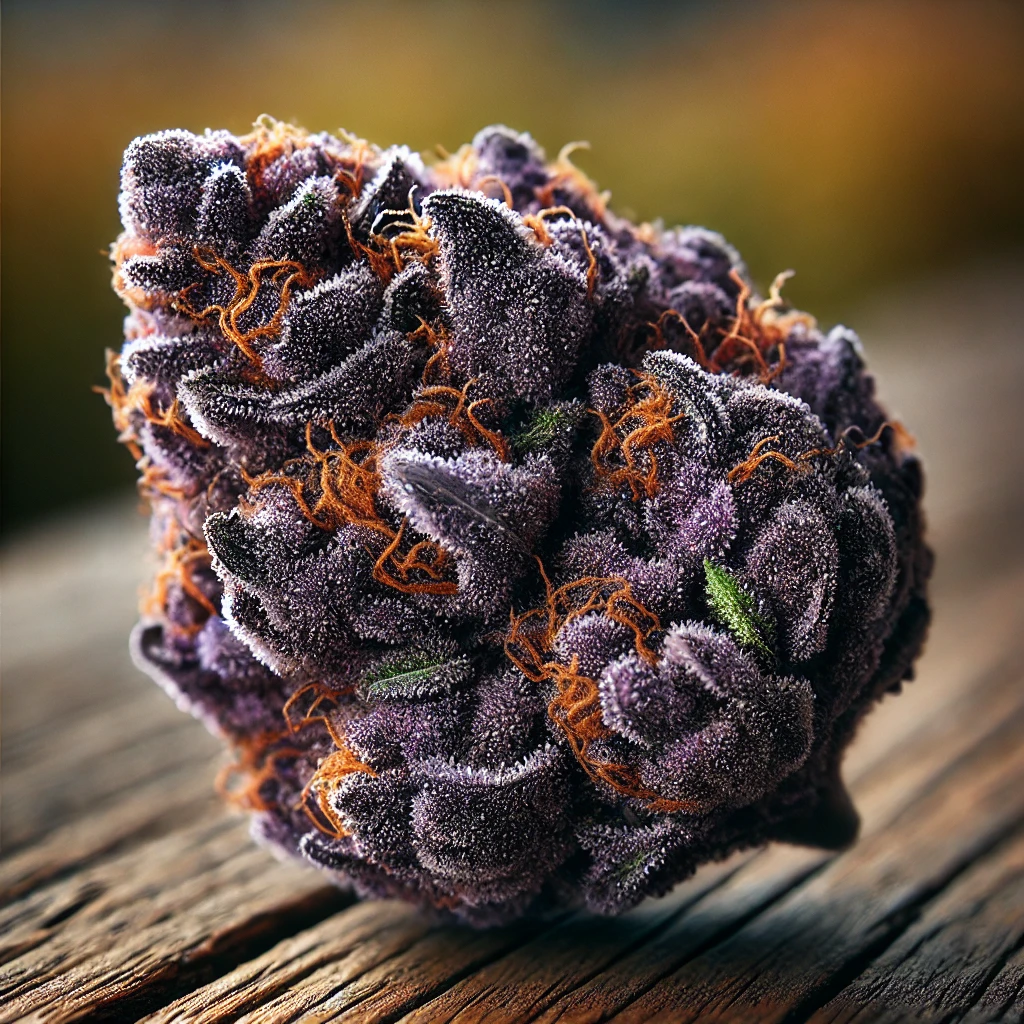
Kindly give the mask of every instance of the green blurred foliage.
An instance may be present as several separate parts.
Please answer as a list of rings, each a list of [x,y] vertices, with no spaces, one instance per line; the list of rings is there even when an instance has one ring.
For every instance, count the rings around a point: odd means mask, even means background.
[[[613,208],[638,218],[709,225],[737,244],[762,287],[781,268],[798,270],[786,294],[828,324],[845,316],[873,289],[1019,247],[1024,235],[1024,191],[1019,187],[1024,143],[1024,8],[995,0],[905,0],[667,3],[294,2],[26,2],[5,4],[3,18],[2,459],[4,528],[131,481],[131,459],[114,444],[106,408],[89,387],[102,382],[103,348],[119,346],[121,309],[111,292],[104,250],[117,233],[117,175],[123,149],[133,136],[167,127],[246,129],[262,111],[318,131],[343,126],[378,143],[454,149],[483,125],[497,121],[530,131],[553,154],[567,141],[586,138],[593,148],[573,157],[612,197]]]

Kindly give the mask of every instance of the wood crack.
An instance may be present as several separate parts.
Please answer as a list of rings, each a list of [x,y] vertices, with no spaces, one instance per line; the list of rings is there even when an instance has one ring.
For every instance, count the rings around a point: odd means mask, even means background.
[[[729,938],[756,917],[796,888],[805,883],[827,867],[832,858],[826,858],[789,878],[787,883],[768,895],[764,901],[726,924],[720,930],[709,935],[679,959],[666,963],[664,970],[648,979],[648,983],[633,995],[633,999],[639,999],[666,975],[709,951]],[[562,995],[562,999],[570,1003],[573,993],[596,976],[614,966],[634,953],[638,953],[657,936],[653,935],[631,948],[626,950],[614,960],[586,978]],[[571,1010],[564,1014],[560,1011],[555,1017],[543,1012],[531,1020],[531,1024],[553,1024],[572,1016]],[[690,907],[685,907],[659,930],[658,934],[668,930]],[[594,1024],[609,1018],[594,1018]]]
[[[972,857],[959,863],[945,876],[879,923],[879,935],[865,947],[861,953],[851,959],[825,984],[811,991],[782,1018],[780,1024],[806,1024],[814,1014],[841,993],[890,947],[921,915],[930,904],[978,861],[993,853],[1021,833],[1022,816],[1002,830],[994,834],[989,841],[977,850]]]
[[[1024,976],[1020,981],[1015,990],[1003,999],[997,1007],[983,1007],[986,996],[1001,973],[1024,949],[1024,933],[1015,944],[993,963],[979,992],[978,996],[965,1012],[962,1019],[966,1022],[971,1020],[973,1015],[978,1012],[985,1012],[987,1020],[998,1017],[1005,1013],[1012,1003],[1024,995]]]
[[[279,915],[266,914],[261,920],[251,920],[235,932],[214,937],[214,941],[204,944],[208,949],[197,948],[186,952],[151,984],[133,992],[124,999],[115,997],[77,1015],[63,1018],[68,1021],[87,1021],[91,1024],[121,1024],[127,1019],[139,1020],[165,1007],[180,997],[217,978],[228,974],[240,964],[258,957],[287,937],[317,924],[351,904],[352,898],[338,890],[321,890]]]

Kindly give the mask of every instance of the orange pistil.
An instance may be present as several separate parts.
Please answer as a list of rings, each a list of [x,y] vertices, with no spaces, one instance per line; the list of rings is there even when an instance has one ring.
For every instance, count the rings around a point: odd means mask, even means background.
[[[267,169],[283,158],[289,158],[295,151],[307,148],[311,145],[309,133],[303,129],[264,115],[255,122],[253,131],[238,140],[246,148],[246,178],[258,204],[269,200],[269,191],[265,178]],[[323,151],[333,164],[334,180],[353,197],[357,197],[363,186],[366,162],[375,154],[375,148],[365,140],[343,131],[338,133],[347,147],[340,149],[332,143],[324,146]]]
[[[299,804],[315,826],[338,840],[350,834],[330,802],[330,796],[344,778],[358,771],[376,777],[377,772],[357,758],[333,723],[329,713],[321,708],[326,703],[336,703],[338,694],[322,683],[312,683],[303,687],[291,696],[282,709],[288,732],[294,734],[309,724],[320,724],[325,728],[336,749],[320,761],[316,769],[301,792]],[[297,704],[310,692],[316,696],[299,720],[293,722],[291,715]],[[310,795],[314,797],[316,807],[322,817],[318,818],[309,804]]]
[[[432,351],[423,369],[421,378],[424,386],[430,386],[432,382],[450,380],[451,374],[451,369],[448,357],[449,338],[443,325],[435,329],[420,317],[420,326],[407,335],[409,341],[424,340]]]
[[[545,605],[518,615],[510,612],[510,628],[504,643],[506,655],[527,678],[534,682],[553,684],[555,692],[548,706],[548,714],[565,736],[579,764],[592,780],[606,784],[623,795],[646,801],[651,809],[663,813],[697,810],[696,803],[665,799],[644,784],[633,767],[595,758],[590,752],[591,743],[612,734],[603,721],[596,681],[579,671],[578,656],[574,655],[568,665],[550,659],[559,630],[566,624],[588,613],[599,612],[632,631],[636,653],[653,665],[657,658],[648,641],[660,627],[659,619],[633,596],[630,584],[622,577],[587,576],[554,589],[538,557],[538,562],[546,593]]]
[[[114,266],[112,277],[112,287],[115,292],[127,305],[145,309],[153,308],[153,301],[142,289],[129,287],[125,281],[122,272],[122,267],[125,261],[134,256],[154,256],[159,252],[156,245],[125,230],[118,238],[111,247],[109,254]]]
[[[449,562],[449,553],[435,542],[427,540],[417,542],[405,556],[398,558],[397,553],[402,541],[407,520],[403,519],[393,538],[380,554],[373,568],[373,578],[379,582],[407,594],[455,595],[458,591],[457,582],[440,579]],[[409,581],[409,574],[413,571],[421,571],[431,578],[431,582]],[[422,552],[428,552],[429,560],[422,558]],[[395,571],[388,567],[389,559]]]
[[[676,310],[671,308],[663,311],[657,321],[648,325],[653,331],[655,338],[651,350],[661,350],[667,347],[664,330],[668,322],[673,319],[677,320],[686,332],[693,347],[692,358],[705,370],[709,369],[709,364],[700,335],[695,332],[683,315]]]
[[[374,440],[343,441],[331,425],[329,429],[337,448],[321,451],[313,444],[311,423],[306,430],[307,449],[312,461],[306,478],[271,472],[252,478],[242,470],[244,479],[256,492],[272,484],[289,488],[303,516],[321,529],[334,530],[344,525],[354,525],[370,530],[382,539],[382,549],[375,553],[374,580],[408,594],[454,595],[458,589],[454,581],[441,578],[450,566],[451,555],[434,541],[424,540],[415,543],[406,554],[399,554],[405,531],[405,520],[396,531],[378,511],[376,499],[382,481],[378,469],[379,445]],[[318,494],[314,502],[308,496],[309,492]],[[429,579],[416,578],[415,574],[425,574]],[[310,459],[298,461],[308,465]]]
[[[108,349],[106,371],[110,384],[108,388],[97,387],[92,390],[102,395],[111,408],[114,424],[119,433],[118,439],[128,447],[137,461],[144,457],[132,422],[132,414],[138,412],[150,423],[167,428],[196,447],[206,449],[211,444],[182,418],[179,401],[175,399],[167,409],[158,409],[153,402],[154,385],[139,380],[130,388],[126,389],[120,370],[120,356]]]
[[[568,187],[581,196],[593,209],[596,217],[601,218],[605,216],[609,194],[599,191],[594,183],[588,176],[572,163],[569,157],[574,150],[590,148],[587,142],[571,142],[563,146],[556,159],[547,169],[550,177],[546,184],[536,189],[536,196],[543,206],[552,207],[556,205],[555,191],[560,188]]]
[[[729,473],[727,478],[730,483],[741,483],[749,480],[757,468],[766,460],[774,460],[781,463],[788,469],[797,471],[801,468],[798,463],[784,454],[776,450],[766,449],[766,445],[780,440],[779,434],[763,438],[756,443],[747,459],[735,466]]]
[[[102,395],[111,408],[113,421],[118,432],[118,440],[127,447],[134,459],[140,474],[138,489],[143,498],[148,501],[157,495],[177,501],[184,501],[192,496],[185,488],[169,481],[166,467],[154,465],[142,449],[133,414],[140,414],[149,421],[169,429],[199,448],[209,448],[209,443],[181,418],[179,404],[175,400],[167,410],[155,409],[152,399],[152,386],[140,381],[128,390],[120,372],[119,357],[115,352],[108,350],[106,371],[110,383],[108,388],[96,387],[92,390]]]
[[[391,226],[405,229],[390,239],[380,234],[370,235],[369,244],[362,243],[355,236],[346,214],[342,215],[348,241],[353,251],[367,260],[375,274],[386,283],[412,261],[427,263],[438,251],[440,242],[430,234],[431,220],[417,213],[413,204],[411,189],[406,210],[386,210],[382,213],[409,218],[407,222],[395,221]]]
[[[307,725],[315,723],[323,725],[335,746],[339,747],[344,746],[344,741],[335,728],[328,713],[322,710],[322,706],[326,703],[336,704],[339,693],[320,682],[313,682],[302,687],[290,696],[282,708],[282,715],[289,733],[294,734]],[[313,700],[297,720],[292,717],[297,707],[308,694],[314,694]]]
[[[216,274],[227,273],[235,283],[235,293],[226,306],[212,304],[199,311],[188,305],[186,295],[194,286],[189,286],[178,297],[176,305],[192,319],[198,321],[217,313],[221,331],[225,338],[238,347],[259,371],[262,365],[261,356],[253,349],[253,342],[260,338],[274,336],[279,332],[294,287],[308,287],[314,283],[314,276],[295,260],[263,260],[254,262],[245,274],[214,253],[197,247],[194,251],[195,259],[203,269]],[[267,322],[246,330],[240,327],[240,319],[252,306],[259,294],[265,275],[272,285],[281,284],[278,308]]]
[[[442,160],[434,165],[431,169],[435,178],[441,187],[456,186],[468,189],[472,187],[476,177],[479,162],[477,154],[469,144],[463,144],[456,153],[444,156]]]
[[[267,168],[283,157],[287,157],[299,149],[303,149],[309,146],[308,133],[302,129],[264,115],[256,123],[252,132],[240,138],[239,142],[249,148],[246,157],[246,171],[249,184],[255,194],[261,197],[265,190],[264,177]]]
[[[169,628],[193,635],[198,632],[209,617],[218,613],[218,609],[196,581],[195,574],[198,569],[210,568],[211,556],[204,542],[187,534],[180,533],[172,525],[163,543],[164,564],[155,576],[150,593],[143,606],[144,613],[156,616],[165,611],[169,600],[168,588],[175,585],[189,598],[195,608],[195,622],[188,626],[169,624]]]
[[[532,230],[538,242],[545,247],[550,247],[553,243],[553,238],[544,223],[544,219],[541,215],[528,214],[523,216],[523,223]]]
[[[598,267],[596,257],[593,252],[589,243],[586,232],[581,225],[581,240],[588,258],[588,267],[586,272],[587,288],[587,297],[592,299],[598,278]]]
[[[217,781],[218,792],[229,802],[246,810],[269,811],[278,805],[263,797],[261,790],[271,781],[284,785],[279,762],[310,758],[310,750],[287,741],[309,725],[322,726],[336,749],[323,757],[303,788],[296,804],[319,830],[339,840],[350,834],[331,805],[330,796],[342,779],[355,772],[362,772],[376,778],[376,772],[356,757],[333,722],[327,705],[336,703],[340,694],[321,683],[315,682],[302,687],[289,698],[282,709],[285,725],[284,730],[268,731],[253,737],[239,736],[235,738],[236,761],[222,768]],[[309,694],[314,694],[311,704],[299,716],[297,709]]]
[[[372,158],[376,151],[374,146],[366,140],[342,129],[339,134],[349,147],[348,151],[339,154],[332,152],[332,156],[337,160],[340,166],[336,173],[336,179],[344,183],[343,187],[349,188],[354,199],[361,193],[365,177],[365,168],[368,160]]]
[[[798,311],[785,311],[786,304],[781,297],[781,287],[793,273],[788,271],[777,275],[770,289],[768,298],[751,309],[749,303],[751,291],[749,286],[735,270],[729,275],[739,288],[736,304],[736,312],[731,328],[722,338],[708,362],[707,369],[711,372],[718,373],[728,369],[743,371],[751,369],[757,372],[762,382],[768,384],[782,372],[786,365],[785,342],[793,328],[800,324],[812,329],[815,325],[815,318]],[[769,365],[768,359],[773,352],[777,354],[774,367]]]
[[[395,528],[379,511],[376,500],[382,483],[378,464],[387,447],[378,440],[343,441],[332,424],[327,425],[336,448],[320,451],[312,441],[312,424],[306,424],[307,456],[285,465],[281,471],[249,476],[243,468],[242,474],[248,485],[256,491],[275,484],[289,489],[302,515],[322,530],[335,530],[345,525],[356,525],[379,536],[381,545],[371,552],[375,559],[373,577],[379,583],[408,594],[455,595],[458,591],[457,583],[451,578],[452,556],[436,542],[421,538],[403,552],[408,533],[406,519]],[[511,455],[507,440],[479,418],[492,399],[469,399],[475,380],[470,380],[461,390],[444,384],[424,386],[406,412],[390,418],[404,428],[411,428],[427,417],[443,416],[460,431],[470,447],[489,446],[502,461],[510,461]],[[436,349],[423,374],[427,376],[431,366],[445,368],[445,336],[424,323],[412,336],[423,334]],[[305,469],[305,473],[288,471],[294,468]]]
[[[475,378],[468,381],[461,390],[449,386],[439,385],[424,388],[410,407],[396,419],[403,427],[412,427],[428,417],[446,416],[450,424],[461,432],[468,445],[475,448],[487,443],[502,461],[510,461],[509,446],[502,436],[486,427],[479,420],[476,411],[492,403],[490,398],[468,401],[469,390],[479,381]]]
[[[494,184],[501,189],[505,205],[510,209],[514,209],[514,204],[511,192],[505,181],[496,175],[491,174],[483,176],[476,180],[475,187],[482,192],[485,191],[486,186]]]
[[[162,467],[155,466],[147,462],[141,468],[141,475],[138,483],[139,491],[144,498],[148,499],[155,495],[159,495],[176,500],[185,500],[190,496],[184,488],[168,482],[166,470]]]
[[[139,410],[149,422],[167,428],[177,435],[182,437],[197,448],[205,449],[210,447],[210,442],[204,438],[192,427],[181,418],[180,403],[176,397],[166,410],[159,410],[154,408],[151,401],[151,394],[141,393],[139,401]]]
[[[367,765],[359,760],[349,748],[345,747],[331,753],[321,761],[302,793],[303,809],[314,825],[320,830],[339,840],[351,834],[330,802],[330,797],[344,779],[354,773],[363,773],[375,778],[377,773]],[[330,825],[326,828],[309,807],[308,800],[311,795],[315,798],[317,808]]]
[[[106,351],[106,372],[109,382],[109,388],[93,387],[94,391],[102,396],[112,411],[112,417],[115,428],[118,432],[118,441],[126,446],[137,463],[143,459],[143,454],[131,415],[134,408],[135,399],[127,388],[120,370],[120,356],[113,350]]]
[[[599,271],[596,257],[591,247],[581,220],[569,206],[548,206],[536,213],[523,216],[523,223],[533,231],[539,243],[545,247],[549,247],[553,243],[553,239],[544,222],[545,220],[555,216],[568,216],[578,223],[583,247],[588,259],[586,275],[587,287],[587,297],[591,298],[598,282]]]
[[[816,448],[803,452],[792,458],[777,450],[765,448],[768,444],[780,441],[780,435],[768,436],[757,442],[748,457],[730,470],[727,478],[730,483],[743,483],[749,480],[758,467],[765,461],[772,460],[781,464],[790,471],[803,472],[810,468],[810,460],[820,457],[833,457],[849,446],[859,450],[878,443],[887,429],[892,429],[897,450],[908,450],[913,447],[913,439],[898,421],[885,421],[873,436],[850,446],[845,431],[836,446],[831,448]]]
[[[439,241],[430,234],[431,222],[429,218],[424,218],[412,212],[413,223],[406,230],[394,237],[386,240],[396,271],[401,271],[411,261],[427,262],[439,251]],[[382,236],[374,236],[376,241]]]
[[[272,749],[287,733],[270,731],[253,737],[239,736],[234,739],[235,761],[223,766],[218,774],[215,784],[217,791],[226,802],[246,811],[265,812],[273,809],[276,805],[263,797],[261,790],[269,782],[278,780],[278,760],[294,760],[303,756],[304,751],[297,747],[285,746]]]
[[[598,482],[613,489],[628,484],[634,502],[645,496],[652,499],[658,491],[658,464],[652,449],[657,442],[671,443],[674,439],[673,425],[684,417],[684,413],[673,415],[673,397],[651,374],[637,372],[638,383],[628,389],[626,401],[614,423],[603,411],[589,410],[601,421],[602,431],[591,451],[591,459]]]

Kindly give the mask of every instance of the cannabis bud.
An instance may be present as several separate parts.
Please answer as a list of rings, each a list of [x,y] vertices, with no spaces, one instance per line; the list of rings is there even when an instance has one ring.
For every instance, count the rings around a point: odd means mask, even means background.
[[[227,797],[251,809],[258,839],[318,865],[362,894],[406,897],[481,925],[568,904],[613,913],[667,890],[703,862],[774,838],[838,848],[854,838],[858,821],[839,777],[841,755],[867,708],[910,676],[929,618],[925,592],[931,557],[922,540],[920,469],[905,432],[879,409],[856,335],[841,327],[824,334],[780,298],[781,277],[764,300],[754,296],[739,257],[720,236],[700,228],[668,229],[621,220],[564,152],[551,164],[530,137],[496,126],[430,167],[404,147],[381,150],[357,138],[310,134],[264,118],[248,136],[167,131],[135,140],[125,154],[120,202],[124,231],[112,249],[115,288],[128,305],[125,345],[109,366],[115,424],[137,460],[161,565],[132,641],[137,663],[232,747],[235,758],[220,780]]]

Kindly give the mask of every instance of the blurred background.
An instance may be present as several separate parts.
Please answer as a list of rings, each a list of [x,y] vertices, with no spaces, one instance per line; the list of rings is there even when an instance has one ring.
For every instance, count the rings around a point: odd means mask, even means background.
[[[612,197],[613,208],[637,218],[704,224],[721,231],[739,248],[762,288],[783,268],[798,271],[786,294],[828,325],[841,320],[861,329],[873,363],[927,357],[928,339],[900,296],[915,296],[941,329],[946,300],[966,335],[950,360],[951,372],[972,356],[972,324],[1010,310],[1024,247],[1024,5],[996,0],[929,0],[653,2],[602,0],[552,3],[344,2],[5,0],[2,37],[2,419],[3,529],[8,536],[73,505],[132,487],[131,457],[115,444],[106,406],[90,387],[103,382],[103,349],[119,346],[122,309],[110,290],[105,248],[119,232],[116,199],[121,152],[133,136],[167,127],[225,127],[243,133],[263,111],[314,130],[344,127],[377,143],[454,150],[485,124],[498,121],[532,133],[553,155],[568,140],[588,139],[592,148],[573,157]]]

